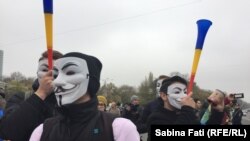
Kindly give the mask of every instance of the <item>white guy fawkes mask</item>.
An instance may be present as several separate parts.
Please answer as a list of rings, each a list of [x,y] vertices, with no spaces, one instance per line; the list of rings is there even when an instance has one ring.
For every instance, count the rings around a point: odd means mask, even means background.
[[[43,59],[39,61],[38,65],[37,76],[40,83],[41,78],[47,73],[49,69],[48,64],[48,59]]]
[[[58,75],[53,82],[54,86],[55,86],[55,90],[54,90],[59,107],[60,106],[67,104],[73,103],[81,97],[86,94],[88,86],[89,80],[89,72],[87,64],[87,62],[83,59],[76,57],[64,57],[66,58],[61,58],[55,61],[54,71],[59,73],[58,74]]]
[[[156,88],[157,93],[156,97],[159,97],[160,95],[160,89],[162,85],[162,83],[164,79],[159,79],[158,81],[157,79]]]
[[[187,90],[186,85],[185,85],[181,83],[178,82],[174,83],[170,85],[169,84],[168,91],[168,99],[171,105],[176,108],[179,109],[181,109],[182,105],[180,104],[181,98],[185,97],[186,95],[187,97]]]

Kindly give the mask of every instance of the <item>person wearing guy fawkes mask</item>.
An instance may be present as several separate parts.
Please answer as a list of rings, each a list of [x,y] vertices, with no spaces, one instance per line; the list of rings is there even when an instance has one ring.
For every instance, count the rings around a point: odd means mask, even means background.
[[[147,103],[143,109],[142,114],[140,117],[140,118],[137,123],[137,129],[139,133],[146,133],[147,131],[147,120],[151,113],[156,110],[158,106],[160,106],[161,101],[160,94],[160,88],[162,84],[163,80],[170,78],[171,77],[169,77],[165,75],[161,75],[154,81],[155,85],[156,95],[156,99],[154,99],[151,101]]]
[[[149,136],[148,140],[150,140],[150,125],[169,125],[177,124],[181,125],[188,124],[194,125],[192,124],[199,124],[196,117],[195,107],[195,103],[193,99],[191,98],[192,92],[188,95],[187,94],[187,84],[186,80],[178,76],[174,76],[172,77],[164,80],[160,89],[161,106],[160,106],[149,116],[148,121],[148,130]]]
[[[35,129],[30,138],[31,141],[91,141],[109,141],[114,140],[119,141],[123,141],[127,140],[132,141],[139,141],[139,135],[134,124],[129,120],[122,118],[116,118],[112,114],[100,111],[97,109],[98,102],[96,94],[100,86],[100,76],[102,67],[102,63],[95,57],[77,52],[72,52],[66,54],[55,62],[54,70],[55,74],[58,74],[51,85],[53,85],[55,89],[54,90],[58,106],[59,115],[49,119]]]
[[[46,51],[41,54],[38,62],[37,77],[32,86],[34,92],[33,92],[31,96],[26,99],[24,97],[20,97],[21,93],[16,94],[7,101],[6,113],[3,118],[0,124],[0,138],[13,141],[26,141],[29,139],[32,132],[39,124],[43,123],[45,119],[53,116],[55,110],[56,100],[55,96],[52,92],[54,88],[49,85],[53,80],[52,71],[48,72],[48,52]],[[53,61],[57,60],[58,58],[62,57],[62,53],[61,53],[53,49]]]

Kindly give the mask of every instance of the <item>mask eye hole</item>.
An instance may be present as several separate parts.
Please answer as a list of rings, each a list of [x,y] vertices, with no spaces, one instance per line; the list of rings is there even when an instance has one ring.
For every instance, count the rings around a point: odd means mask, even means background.
[[[181,93],[181,89],[177,88],[174,88],[173,90],[173,94],[180,94]]]
[[[54,68],[53,71],[53,76],[55,80],[58,76],[58,70]]]
[[[65,74],[68,75],[74,75],[76,73],[73,71],[69,71]]]
[[[48,69],[43,69],[40,71],[47,72],[48,72]]]
[[[174,94],[180,94],[180,91],[175,91]]]
[[[53,76],[55,80],[57,78],[58,74],[55,74]]]

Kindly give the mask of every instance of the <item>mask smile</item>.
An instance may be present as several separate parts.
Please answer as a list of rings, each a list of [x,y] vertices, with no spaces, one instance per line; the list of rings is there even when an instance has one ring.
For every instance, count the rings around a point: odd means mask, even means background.
[[[174,99],[178,102],[182,101],[181,100],[181,98]]]
[[[64,95],[71,92],[71,90],[75,89],[78,85],[73,85],[69,88],[66,88],[62,86],[59,86],[55,88],[55,94],[58,95]]]

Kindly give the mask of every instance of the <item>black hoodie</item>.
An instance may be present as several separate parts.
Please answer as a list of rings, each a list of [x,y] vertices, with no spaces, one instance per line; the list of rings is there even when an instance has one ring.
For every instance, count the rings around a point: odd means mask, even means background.
[[[56,99],[54,94],[52,94],[45,99],[45,101],[39,98],[36,94],[32,94],[27,100],[23,101],[20,105],[13,107],[12,106],[12,111],[7,113],[6,114],[1,121],[0,126],[0,138],[4,139],[8,139],[12,141],[28,141],[34,129],[48,118],[52,116],[55,112]],[[35,92],[39,86],[39,84],[37,80],[33,83],[33,88]]]

